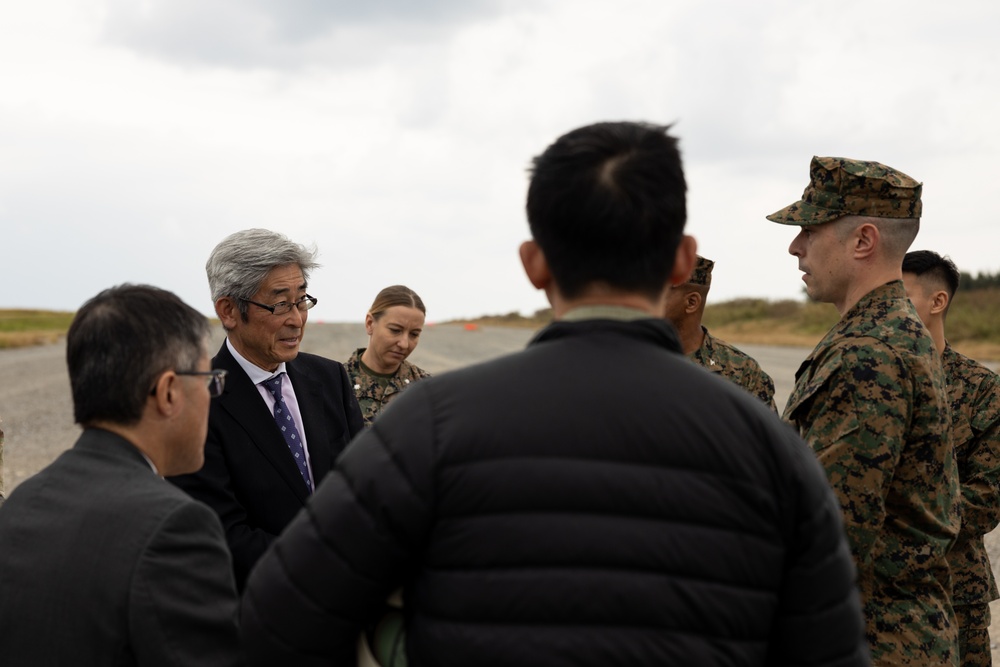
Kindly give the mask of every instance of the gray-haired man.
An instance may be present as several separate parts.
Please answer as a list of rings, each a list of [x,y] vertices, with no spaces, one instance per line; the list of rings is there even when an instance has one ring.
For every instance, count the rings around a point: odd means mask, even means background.
[[[318,266],[315,252],[277,233],[262,229],[250,229],[231,234],[215,247],[206,265],[215,311],[228,335],[211,366],[230,372],[225,393],[211,406],[204,467],[197,473],[170,480],[216,510],[222,521],[232,556],[237,585],[241,588],[252,566],[304,503],[349,441],[363,429],[363,419],[345,370],[339,362],[299,352],[309,309],[318,301],[307,292],[309,272]]]

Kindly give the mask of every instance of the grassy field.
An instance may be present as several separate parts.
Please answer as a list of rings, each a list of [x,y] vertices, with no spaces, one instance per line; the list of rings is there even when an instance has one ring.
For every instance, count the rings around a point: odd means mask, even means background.
[[[839,318],[833,305],[789,300],[739,299],[720,303],[708,303],[703,322],[716,336],[736,344],[814,346]],[[976,359],[993,361],[1000,360],[1000,287],[959,293],[951,307],[947,325],[949,339],[956,349]],[[74,313],[24,310],[0,310],[0,348],[20,347],[55,342],[68,330]],[[551,310],[545,309],[526,317],[516,312],[500,315],[489,315],[470,320],[449,323],[540,328],[551,320]]]
[[[55,342],[65,335],[75,313],[34,310],[6,310],[0,309],[0,348],[24,347]]]
[[[703,322],[714,334],[733,343],[814,346],[839,319],[836,309],[830,304],[790,301],[772,301],[752,299],[742,299],[707,306]],[[1000,360],[1000,287],[959,293],[950,308],[946,326],[948,340],[955,349],[973,358],[991,361]]]
[[[833,305],[790,300],[740,299],[713,304],[710,297],[702,323],[716,336],[735,344],[750,344],[812,347],[838,321],[839,316]],[[949,311],[947,330],[949,340],[956,349],[970,357],[985,361],[1000,361],[1000,287],[959,293]],[[471,321],[477,324],[539,328],[550,321],[552,312],[546,309],[527,317],[514,313],[486,316]]]

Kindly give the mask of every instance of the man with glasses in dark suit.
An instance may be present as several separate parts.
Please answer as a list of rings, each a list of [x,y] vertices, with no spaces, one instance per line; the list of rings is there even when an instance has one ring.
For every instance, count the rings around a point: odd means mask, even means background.
[[[78,311],[68,333],[66,347],[75,421],[84,429],[74,446],[39,473],[21,484],[0,510],[0,665],[153,666],[218,667],[242,664],[238,633],[238,598],[222,528],[216,514],[160,478],[195,471],[202,465],[210,402],[224,390],[225,370],[210,370],[208,343],[210,328],[207,319],[170,292],[147,286],[121,285],[98,294]]]
[[[348,442],[363,429],[363,419],[345,370],[340,363],[299,351],[309,311],[318,301],[306,292],[310,271],[318,266],[315,251],[267,229],[248,229],[230,235],[215,247],[206,265],[215,311],[228,336],[211,365],[230,372],[226,390],[211,408],[204,467],[198,472],[170,480],[217,511],[223,525],[232,555],[237,586],[241,589],[252,566],[306,501]]]

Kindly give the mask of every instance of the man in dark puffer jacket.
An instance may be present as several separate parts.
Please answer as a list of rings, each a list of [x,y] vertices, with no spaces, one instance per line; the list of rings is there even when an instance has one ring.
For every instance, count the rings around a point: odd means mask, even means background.
[[[358,632],[378,617],[388,593],[403,585],[410,666],[807,665],[868,665],[853,567],[842,531],[838,506],[811,451],[757,399],[687,361],[672,328],[659,317],[667,288],[686,280],[694,263],[695,242],[684,234],[686,189],[676,140],[660,128],[634,123],[601,123],[569,132],[535,159],[527,206],[533,239],[520,248],[529,281],[547,293],[557,321],[539,333],[522,353],[417,383],[346,449],[333,471],[253,572],[243,602],[243,631],[251,663],[265,665],[354,665]]]

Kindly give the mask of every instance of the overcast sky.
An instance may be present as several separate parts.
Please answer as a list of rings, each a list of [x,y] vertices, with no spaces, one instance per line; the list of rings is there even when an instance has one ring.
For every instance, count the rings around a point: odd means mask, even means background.
[[[529,161],[561,133],[603,119],[674,123],[684,156],[689,190],[689,232],[697,237],[702,254],[717,261],[710,301],[740,297],[801,298],[801,277],[787,249],[795,230],[763,219],[801,196],[813,154],[880,160],[924,182],[924,221],[915,246],[949,254],[963,270],[997,272],[1000,216],[1000,3],[844,0],[833,3],[788,1],[556,0],[34,0],[0,6],[0,306],[73,310],[101,289],[122,282],[143,282],[170,289],[206,314],[212,313],[203,264],[218,240],[239,229],[266,226],[319,249],[322,266],[313,275],[309,291],[320,299],[313,318],[358,322],[383,286],[404,282],[423,296],[430,320],[540,309],[547,304],[522,275],[516,248],[529,235],[523,211]]]

